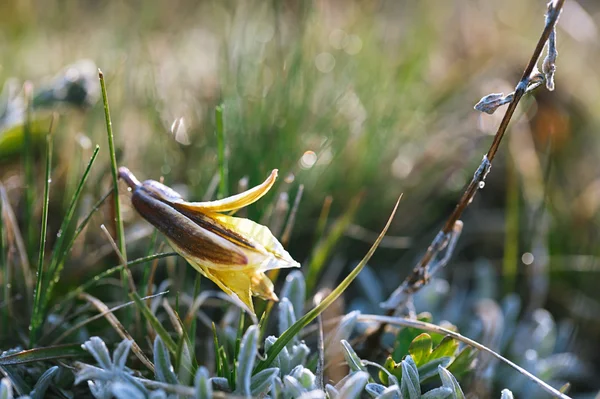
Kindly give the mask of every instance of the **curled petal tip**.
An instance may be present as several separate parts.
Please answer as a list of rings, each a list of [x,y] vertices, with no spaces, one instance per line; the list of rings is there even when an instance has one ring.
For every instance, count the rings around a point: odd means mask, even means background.
[[[119,178],[123,179],[132,189],[141,186],[141,184],[139,181],[127,167],[121,166],[118,170],[118,174]]]

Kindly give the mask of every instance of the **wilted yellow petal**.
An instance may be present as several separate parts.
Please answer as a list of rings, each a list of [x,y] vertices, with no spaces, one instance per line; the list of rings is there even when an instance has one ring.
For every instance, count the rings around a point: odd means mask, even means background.
[[[234,294],[241,302],[248,307],[253,314],[255,313],[251,296],[251,278],[248,273],[241,271],[224,271],[207,268],[197,264],[189,263],[195,268],[212,281],[227,294],[231,296]]]
[[[262,272],[256,272],[251,278],[251,284],[252,294],[266,300],[279,301],[274,291],[274,287],[272,281]]]
[[[274,169],[269,176],[263,183],[244,192],[219,200],[204,202],[186,202],[182,200],[175,200],[171,198],[164,198],[178,208],[181,208],[193,211],[206,213],[207,212],[225,212],[239,209],[247,206],[255,202],[267,193],[274,184],[277,177],[277,169]]]
[[[249,248],[246,255],[253,250],[258,252],[273,255],[265,259],[259,267],[259,271],[264,271],[279,268],[299,267],[301,265],[294,260],[281,244],[273,235],[268,227],[259,224],[249,219],[241,218],[220,214],[214,214],[210,213],[209,217],[213,218],[223,226],[232,231],[242,236],[254,248]],[[253,263],[250,259],[248,263]]]

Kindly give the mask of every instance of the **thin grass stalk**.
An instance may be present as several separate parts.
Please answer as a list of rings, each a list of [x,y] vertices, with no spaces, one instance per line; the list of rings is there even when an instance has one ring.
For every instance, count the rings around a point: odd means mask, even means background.
[[[125,240],[123,222],[120,207],[118,184],[118,169],[115,150],[111,118],[104,75],[100,69],[98,71],[102,95],[107,133],[112,179],[113,193],[118,247],[121,254],[126,263],[127,257]],[[128,275],[125,269],[122,269],[121,276],[124,296],[127,297],[129,284],[128,281]],[[128,312],[126,317],[125,324],[129,324],[130,312]]]
[[[217,141],[218,158],[219,168],[219,178],[220,176],[218,195],[219,198],[224,198],[228,196],[228,166],[226,150],[226,139],[223,120],[223,106],[221,104],[215,108],[215,122]]]
[[[33,97],[33,85],[29,82],[24,83],[23,91],[25,96],[26,108],[25,122],[23,129],[23,143],[22,154],[24,175],[25,179],[24,208],[24,212],[23,216],[25,228],[25,238],[29,261],[33,262],[33,257],[35,242],[35,223],[33,223],[34,206],[33,202],[35,186],[35,179],[33,173],[33,166],[34,164],[32,142],[32,129]]]
[[[196,317],[192,317],[189,324],[189,333],[191,349],[193,352],[195,348],[195,342],[197,326],[197,321]],[[200,293],[201,281],[201,273],[195,273],[196,275],[195,279],[192,304],[195,299],[197,298]]]
[[[48,133],[46,136],[47,145],[46,146],[46,156],[44,190],[44,194],[42,208],[42,215],[38,262],[36,288],[34,294],[34,302],[30,325],[30,347],[34,347],[37,339],[39,329],[42,323],[43,312],[42,305],[42,301],[44,274],[44,262],[46,239],[49,200],[49,196],[51,177],[52,156],[53,134],[53,129],[55,122],[56,114],[53,114]]]
[[[60,279],[60,275],[63,268],[65,259],[63,256],[70,251],[70,247],[62,248],[67,234],[67,230],[70,225],[82,192],[92,167],[99,151],[99,146],[96,147],[76,188],[60,228],[58,238],[54,246],[54,250],[52,254],[50,265],[48,269],[48,274],[50,278],[48,284],[43,293],[43,308],[45,308],[50,298],[55,285]],[[69,242],[70,246],[74,241]]]
[[[57,306],[58,311],[68,302],[76,298],[79,294],[84,292],[105,278],[117,272],[122,271],[125,267],[125,265],[118,265],[102,272],[93,277],[67,294],[60,302]],[[157,259],[179,255],[175,252],[168,252],[166,253],[160,253],[136,259],[128,262],[126,267],[142,264]]]
[[[90,317],[74,325],[63,332],[62,334],[52,341],[51,345],[56,345],[66,338],[70,335],[73,334],[86,325],[94,321],[104,317],[109,313],[114,313],[118,310],[132,305],[136,302],[130,301],[125,303],[115,306],[107,310]],[[143,299],[152,299],[165,294],[168,292],[164,291],[151,296],[142,298]]]

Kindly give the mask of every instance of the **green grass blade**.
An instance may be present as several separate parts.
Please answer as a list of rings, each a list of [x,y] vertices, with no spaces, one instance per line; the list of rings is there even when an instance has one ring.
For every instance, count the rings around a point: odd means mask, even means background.
[[[120,251],[125,260],[127,259],[125,244],[123,223],[121,215],[120,208],[118,185],[118,167],[116,157],[110,112],[105,82],[103,73],[99,70],[99,76],[102,94],[104,109],[107,132],[109,150],[114,197],[117,231],[117,239]]]
[[[220,105],[215,108],[215,122],[217,141],[218,158],[219,168],[219,174],[220,178],[219,185],[218,197],[221,198],[227,197],[228,193],[228,165],[226,157],[226,151],[225,146],[226,140],[223,121],[223,106]]]
[[[57,306],[60,308],[70,301],[76,298],[80,294],[96,284],[103,279],[111,275],[124,269],[126,265],[119,265],[102,272],[93,277],[86,282],[75,289],[70,291],[61,301]],[[179,255],[174,252],[168,252],[166,253],[160,253],[136,259],[128,262],[126,267],[142,264],[157,259]]]
[[[358,275],[370,259],[385,235],[394,217],[398,207],[400,199],[398,199],[388,220],[385,226],[380,234],[365,256],[360,262],[340,284],[325,298],[320,303],[291,326],[279,337],[268,351],[265,359],[260,361],[253,372],[255,373],[259,372],[269,367],[279,353],[298,333],[318,316],[339,297]]]
[[[68,247],[63,248],[64,242],[67,235],[67,230],[71,222],[82,191],[99,151],[99,146],[96,147],[73,195],[67,211],[60,228],[59,232],[61,232],[55,244],[48,272],[50,279],[48,285],[43,294],[43,308],[45,308],[51,297],[51,294],[55,285],[59,281],[61,272],[63,268],[65,259],[63,256],[69,252],[74,241],[70,241]]]
[[[189,324],[189,331],[190,345],[192,351],[195,347],[195,342],[197,326],[197,318],[193,314]],[[201,273],[194,273],[196,274],[194,286],[194,290],[192,299],[195,300],[198,296],[200,292],[201,280]]]
[[[25,240],[29,257],[29,261],[33,263],[33,252],[35,244],[35,223],[33,223],[33,202],[35,186],[35,180],[33,172],[34,158],[33,160],[32,131],[32,96],[33,88],[30,83],[25,83],[24,88],[25,100],[27,105],[24,125],[23,130],[23,141],[22,154],[24,175],[26,186],[24,197],[24,210]]]
[[[51,180],[52,150],[53,139],[52,132],[55,117],[53,118],[47,135],[46,158],[46,165],[42,211],[41,230],[38,262],[36,287],[34,295],[34,304],[31,317],[30,326],[30,347],[34,346],[36,341],[39,329],[42,323],[43,314],[42,303],[42,290],[44,277],[44,261],[46,238],[48,213],[50,184]]]
[[[0,366],[4,366],[15,365],[34,362],[45,361],[65,358],[76,357],[76,358],[87,357],[87,352],[78,344],[74,344],[60,345],[26,350],[0,357]]]
[[[177,344],[171,337],[161,323],[152,312],[151,310],[135,291],[129,295],[135,303],[137,307],[156,332],[161,338],[169,351],[172,355],[176,356],[177,352]]]
[[[120,207],[118,184],[118,167],[116,158],[112,125],[104,75],[101,70],[98,70],[104,108],[109,150],[111,171],[112,177],[116,228],[117,234],[117,240],[119,251],[125,262],[127,262],[127,257],[123,223]],[[129,291],[128,273],[126,269],[121,270],[121,278],[125,297]],[[124,323],[127,325],[131,318],[132,314],[128,313]]]

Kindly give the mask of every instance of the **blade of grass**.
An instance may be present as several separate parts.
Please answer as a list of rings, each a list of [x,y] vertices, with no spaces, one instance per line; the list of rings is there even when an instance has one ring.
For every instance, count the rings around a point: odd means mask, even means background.
[[[33,173],[33,168],[34,162],[32,144],[32,99],[33,87],[30,82],[26,82],[23,87],[23,90],[27,107],[26,110],[25,122],[23,130],[23,155],[22,153],[25,184],[26,184],[24,196],[24,223],[26,227],[25,238],[29,255],[29,261],[33,263],[33,254],[35,243],[35,223],[33,223],[33,202],[35,186],[35,179]]]
[[[310,311],[300,318],[281,335],[267,352],[265,359],[260,361],[255,368],[254,373],[260,372],[270,366],[279,352],[306,326],[310,323],[334,302],[347,288],[359,274],[375,252],[379,244],[385,235],[396,213],[401,197],[400,197],[396,203],[388,220],[382,231],[365,256],[343,281],[326,297]]]
[[[142,285],[141,285],[139,294],[144,295],[148,291],[150,274],[151,269],[147,268],[144,272],[142,280]],[[155,246],[157,241],[158,235],[158,231],[154,230],[151,237],[149,247],[148,245],[147,257],[153,254],[155,250]]]
[[[70,251],[70,247],[62,249],[67,234],[67,230],[72,220],[75,210],[91,169],[98,154],[100,146],[96,146],[94,151],[86,168],[73,195],[67,211],[60,227],[58,238],[55,244],[48,271],[50,279],[47,286],[44,290],[43,295],[43,309],[45,309],[50,298],[55,285],[60,279],[60,274],[63,268],[65,259],[62,257]],[[73,244],[72,240],[69,245]]]
[[[217,332],[215,323],[213,321],[212,325],[213,339],[214,350],[215,362],[215,372],[218,376],[222,377],[223,375],[222,365],[220,360],[219,351],[220,347]]]
[[[167,348],[171,354],[175,356],[177,352],[177,345],[166,330],[161,323],[152,312],[151,310],[136,292],[132,292],[130,296],[133,300],[138,308],[146,319],[155,330],[157,334],[161,337]]]
[[[71,237],[70,241],[66,246],[61,257],[64,261],[67,257],[68,253],[72,248],[75,242],[79,236],[83,231],[92,217],[104,202],[112,193],[114,189],[110,189],[104,196],[93,205],[91,209],[88,213],[79,224]]]
[[[189,320],[189,333],[191,350],[194,351],[195,349],[195,341],[197,325],[197,320],[192,314],[190,319],[186,315],[186,321]],[[193,300],[194,300],[198,297],[200,293],[201,279],[201,274],[196,272],[196,276],[194,285]]]
[[[81,328],[86,325],[94,321],[103,317],[109,313],[113,313],[123,308],[134,304],[134,301],[131,301],[115,306],[105,311],[101,312],[82,321],[65,330],[62,334],[52,341],[52,344],[55,345],[59,343],[70,335],[76,332]],[[169,291],[164,291],[151,296],[142,298],[143,299],[151,299],[165,294]]]
[[[103,279],[111,275],[124,269],[126,265],[119,265],[106,270],[98,274],[68,293],[60,302],[57,306],[60,309],[68,302],[76,298],[77,296],[96,284]],[[136,259],[128,262],[126,267],[142,264],[157,259],[179,255],[174,252],[168,252],[166,253],[160,253]]]
[[[37,278],[36,287],[34,295],[34,303],[30,323],[30,346],[34,347],[40,327],[42,323],[42,292],[44,276],[44,269],[43,265],[44,261],[46,238],[48,213],[50,184],[51,180],[52,151],[53,137],[53,128],[57,114],[54,114],[50,123],[49,131],[46,137],[47,144],[46,147],[46,165],[44,188],[44,194],[42,208],[42,213],[41,228],[37,274]]]
[[[123,223],[120,207],[118,184],[118,168],[116,158],[111,118],[104,75],[100,69],[98,71],[103,101],[108,141],[113,189],[116,228],[117,234],[117,241],[119,246],[119,250],[122,255],[124,260],[127,261],[127,257]],[[122,269],[121,274],[124,295],[127,297],[129,285],[128,280],[128,275],[125,269]],[[128,325],[132,314],[128,314],[124,324]]]
[[[217,140],[218,159],[219,167],[219,178],[220,176],[219,184],[218,197],[221,198],[227,197],[228,193],[228,169],[226,149],[226,140],[223,119],[223,106],[220,105],[215,108],[215,124]]]
[[[27,363],[44,361],[60,359],[73,357],[80,358],[83,356],[87,356],[87,352],[81,348],[81,344],[78,343],[74,344],[60,345],[33,349],[21,351],[20,352],[0,357],[0,366],[7,366]]]

